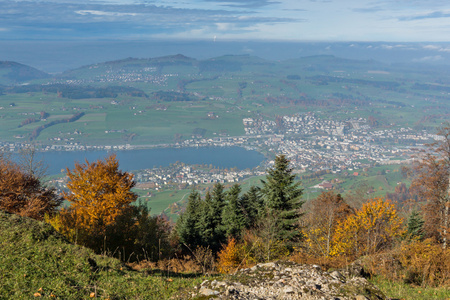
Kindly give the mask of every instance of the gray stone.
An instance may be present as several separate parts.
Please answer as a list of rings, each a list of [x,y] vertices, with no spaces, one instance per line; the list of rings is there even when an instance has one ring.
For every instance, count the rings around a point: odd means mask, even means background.
[[[383,293],[364,278],[359,276],[345,278],[342,274],[346,274],[346,270],[337,270],[330,273],[322,271],[320,267],[316,265],[302,265],[279,261],[275,263],[260,264],[253,268],[250,275],[247,270],[239,270],[233,275],[227,278],[228,281],[204,281],[200,286],[200,291],[199,296],[211,297],[222,300],[228,299],[239,300],[317,300],[322,299],[326,300],[330,299],[349,300],[388,299]],[[369,293],[364,296],[362,293]],[[279,277],[278,274],[284,274]]]
[[[343,282],[345,281],[345,276],[343,276],[340,272],[336,271],[333,271],[330,275],[334,278],[339,280]]]
[[[285,294],[290,294],[295,292],[295,290],[290,286],[285,286],[283,290]]]
[[[268,262],[270,263],[266,263],[258,264],[258,267],[263,268],[271,268],[273,269],[277,267],[277,264],[272,262]]]
[[[212,296],[220,294],[219,292],[211,289],[206,288],[202,288],[201,290],[200,288],[200,294],[204,295],[205,296]]]

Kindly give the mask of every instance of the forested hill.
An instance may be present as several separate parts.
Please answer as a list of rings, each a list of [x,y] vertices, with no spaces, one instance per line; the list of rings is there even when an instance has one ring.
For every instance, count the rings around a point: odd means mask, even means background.
[[[21,83],[26,81],[38,79],[48,78],[51,76],[46,73],[32,67],[15,62],[9,61],[0,61],[0,85],[9,85]]]

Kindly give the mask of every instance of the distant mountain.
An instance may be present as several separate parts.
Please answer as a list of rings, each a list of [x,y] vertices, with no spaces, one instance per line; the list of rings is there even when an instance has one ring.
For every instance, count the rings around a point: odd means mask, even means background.
[[[303,70],[323,72],[331,72],[340,69],[349,71],[350,70],[370,70],[372,69],[383,70],[389,67],[388,65],[377,61],[371,60],[361,60],[349,59],[338,57],[331,55],[317,55],[313,56],[302,57],[297,59],[291,59],[281,62],[281,64],[290,67],[297,67],[301,66]]]
[[[198,63],[196,59],[190,58],[180,54],[176,55],[166,56],[154,58],[134,58],[130,57],[125,59],[103,62],[85,66],[64,72],[58,77],[66,79],[72,78],[75,79],[84,79],[96,77],[106,73],[117,72],[115,73],[124,72],[142,72],[158,74],[162,72],[163,68],[173,66],[195,67]]]
[[[24,83],[31,80],[47,78],[51,76],[46,73],[32,67],[15,62],[9,61],[0,61],[0,84],[5,85],[11,85]]]
[[[181,54],[151,58],[129,58],[90,65],[67,71],[61,74],[59,78],[68,79],[92,79],[103,75],[106,73],[125,73],[130,72],[145,73],[149,74],[152,73],[156,75],[176,72],[180,74],[194,74],[206,72],[208,73],[215,72],[237,72],[241,71],[243,66],[272,66],[274,63],[255,56],[247,55],[226,55],[203,60],[199,60],[185,56]]]

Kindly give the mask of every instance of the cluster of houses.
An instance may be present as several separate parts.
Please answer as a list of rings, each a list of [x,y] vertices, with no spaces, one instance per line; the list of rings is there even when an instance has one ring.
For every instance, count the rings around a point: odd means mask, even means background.
[[[176,163],[168,167],[139,170],[134,172],[135,178],[137,182],[137,186],[142,189],[153,189],[158,190],[167,187],[179,187],[183,188],[190,185],[216,183],[234,183],[255,175],[263,175],[264,171],[246,170],[237,170],[219,169],[211,167],[206,167],[191,165],[187,165],[183,163]]]

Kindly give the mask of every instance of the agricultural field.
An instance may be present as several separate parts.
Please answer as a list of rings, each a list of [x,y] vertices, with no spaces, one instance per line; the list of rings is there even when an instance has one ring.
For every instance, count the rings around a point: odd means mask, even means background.
[[[12,142],[31,142],[45,144],[70,143],[87,144],[149,144],[172,143],[196,137],[239,136],[244,134],[243,118],[261,118],[273,120],[278,116],[309,112],[320,112],[324,119],[341,120],[352,116],[365,118],[372,116],[382,128],[414,127],[418,129],[435,127],[449,118],[450,106],[448,99],[450,86],[446,85],[450,76],[446,70],[437,68],[433,72],[420,65],[387,65],[371,61],[361,61],[342,59],[331,56],[315,56],[286,61],[274,62],[250,56],[224,56],[201,61],[178,55],[151,59],[131,59],[96,64],[69,71],[57,76],[47,77],[39,73],[37,79],[11,82],[4,68],[0,74],[0,83],[4,84],[0,89],[0,140]],[[51,122],[70,118],[78,113],[83,115],[72,122],[60,122],[45,128],[37,135],[32,133],[38,128]]]

